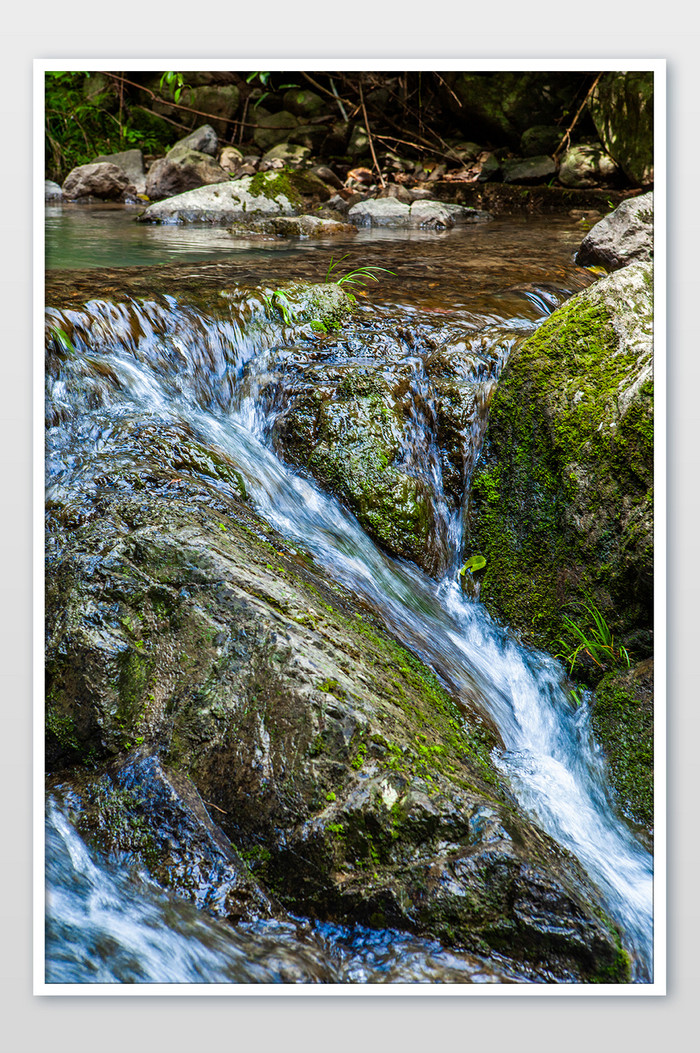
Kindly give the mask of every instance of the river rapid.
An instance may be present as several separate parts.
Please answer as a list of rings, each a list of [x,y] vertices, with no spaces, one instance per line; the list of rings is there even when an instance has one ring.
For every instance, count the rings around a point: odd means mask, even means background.
[[[458,576],[465,511],[445,501],[435,440],[420,409],[429,400],[424,360],[436,343],[459,339],[471,350],[471,381],[482,394],[463,437],[468,465],[477,460],[491,391],[513,346],[593,276],[571,262],[582,235],[573,218],[502,220],[446,234],[361,232],[354,241],[305,244],[249,243],[230,249],[222,232],[143,227],[125,209],[50,209],[47,220],[47,334],[69,333],[73,349],[47,376],[47,503],[88,508],[110,461],[130,458],[130,437],[143,426],[188,432],[206,449],[223,452],[243,478],[249,499],[266,522],[307,551],[332,579],[356,595],[459,696],[477,704],[498,729],[504,748],[494,758],[525,813],[580,862],[622,933],[637,984],[653,980],[653,860],[613,805],[601,757],[590,733],[587,705],[573,704],[561,666],[548,656],[524,648],[507,627],[496,624],[475,597],[464,595]],[[231,927],[158,888],[114,854],[108,858],[86,844],[71,823],[60,794],[50,793],[46,821],[46,981],[51,984],[522,983],[529,979],[497,956],[480,958],[397,932],[325,924],[300,918]],[[444,522],[440,571],[431,577],[408,561],[389,558],[365,533],[354,516],[306,476],[289,468],[274,452],[270,434],[285,401],[262,396],[269,384],[270,362],[312,357],[326,369],[340,369],[363,361],[407,368],[417,407],[405,461],[425,473]],[[337,337],[289,325],[266,309],[265,294],[293,280],[323,281],[332,256],[346,268],[368,264],[386,269],[380,281],[358,291],[358,312]]]

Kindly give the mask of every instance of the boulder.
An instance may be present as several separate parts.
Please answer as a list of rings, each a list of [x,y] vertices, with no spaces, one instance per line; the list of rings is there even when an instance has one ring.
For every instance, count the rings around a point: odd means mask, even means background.
[[[562,141],[563,136],[561,127],[557,125],[535,125],[526,129],[523,133],[520,140],[520,152],[523,157],[532,157],[542,155],[552,156]]]
[[[52,791],[82,834],[104,853],[127,853],[157,885],[190,901],[200,909],[234,923],[272,915],[275,910],[272,902],[250,874],[247,864],[211,818],[201,797],[189,779],[170,769],[148,747],[129,749],[94,776],[79,775],[53,787]]]
[[[643,187],[651,185],[654,179],[654,149],[653,126],[654,77],[653,72],[632,71],[628,72],[606,72],[601,78],[589,100],[588,107],[600,140],[608,153],[619,166],[633,185]]]
[[[653,241],[654,225],[653,192],[623,201],[615,210],[596,223],[584,238],[576,256],[576,262],[581,266],[601,266],[611,271],[624,267],[634,261],[645,261],[653,258]]]
[[[505,182],[524,185],[548,182],[556,175],[557,165],[550,156],[533,156],[505,166]]]
[[[263,162],[274,160],[280,160],[285,164],[296,166],[301,166],[308,160],[311,152],[309,148],[301,145],[295,145],[287,142],[283,142],[275,145],[265,152],[262,158]]]
[[[187,148],[183,143],[173,148],[164,158],[156,160],[149,169],[146,180],[146,194],[153,202],[171,198],[197,188],[227,182],[229,177],[213,157],[200,151]]]
[[[282,541],[239,502],[214,492],[190,476],[185,493],[173,494],[170,477],[153,475],[152,450],[144,434],[143,460],[113,463],[122,481],[142,463],[149,487],[131,498],[104,491],[97,514],[76,527],[69,508],[52,505],[53,536],[47,578],[47,722],[50,768],[89,759],[92,772],[80,826],[86,837],[129,851],[165,886],[232,920],[265,914],[273,900],[297,916],[407,930],[478,952],[505,954],[535,980],[626,982],[630,973],[627,956],[579,867],[515,808],[490,758],[495,736],[477,717],[459,710],[433,673]],[[183,473],[181,437],[161,436],[169,449],[178,449]],[[240,867],[244,857],[253,877]]]
[[[272,423],[271,442],[282,459],[306,472],[347,506],[379,545],[393,555],[413,561],[435,577],[445,572],[449,559],[449,523],[464,499],[465,480],[471,472],[473,452],[469,438],[478,418],[477,383],[492,350],[476,354],[467,333],[461,340],[458,331],[452,340],[438,344],[425,357],[419,381],[415,371],[414,350],[399,355],[393,344],[385,354],[377,352],[371,365],[360,367],[351,362],[340,362],[330,370],[322,352],[302,356],[298,351],[291,361],[279,354],[270,356],[260,394]],[[431,408],[424,439],[416,443],[411,388],[417,383],[425,385],[424,400]]]
[[[45,204],[60,204],[63,199],[63,194],[60,185],[50,180],[45,180]]]
[[[139,149],[131,149],[108,155],[101,155],[94,158],[92,163],[108,162],[116,165],[124,171],[130,181],[134,186],[138,194],[145,194],[146,181],[143,152]]]
[[[650,658],[634,664],[628,670],[611,670],[597,686],[591,709],[591,727],[606,757],[610,780],[620,808],[629,820],[641,828],[643,837],[651,851],[654,832],[654,661]]]
[[[64,198],[68,200],[81,200],[96,199],[108,201],[123,201],[136,198],[136,189],[125,172],[118,166],[109,162],[99,162],[76,167],[68,175],[61,188]]]
[[[568,149],[562,157],[558,175],[559,182],[563,185],[572,188],[583,189],[610,184],[619,176],[619,169],[613,160],[599,144],[593,143],[582,143]]]
[[[498,143],[506,143],[517,150],[523,133],[534,125],[552,125],[561,118],[565,111],[575,112],[575,102],[581,90],[581,73],[498,71],[494,72],[448,72],[443,74],[444,81],[443,98],[445,104],[468,136]]]
[[[400,201],[395,196],[382,198],[369,198],[353,205],[348,212],[348,219],[359,227],[374,226],[383,227],[450,228],[458,224],[488,221],[492,217],[486,212],[464,206],[432,200],[420,200],[410,204]]]
[[[192,119],[201,121],[201,115],[206,114],[210,126],[220,136],[226,136],[239,108],[240,102],[240,90],[235,84],[214,84],[202,86],[185,88],[179,102],[199,112]],[[182,110],[178,116],[182,120]]]
[[[283,101],[284,109],[298,117],[307,118],[318,116],[326,105],[320,95],[310,90],[296,87],[290,89],[285,93]]]
[[[231,180],[210,186],[203,186],[174,196],[149,206],[139,218],[142,222],[165,222],[170,223],[199,222],[230,226],[236,221],[278,215],[290,216],[305,211],[314,203],[329,199],[330,191],[322,181],[308,172],[293,170],[272,170]]]
[[[272,147],[289,139],[292,132],[300,125],[296,116],[288,111],[282,111],[272,114],[259,108],[256,112],[256,122],[253,134],[253,139],[257,147],[262,151],[268,150]]]
[[[479,597],[496,616],[519,630],[527,641],[554,653],[560,650],[564,614],[577,618],[583,603],[595,603],[618,640],[640,659],[651,653],[653,614],[653,265],[637,262],[605,277],[564,303],[513,352],[491,402],[484,448],[472,482],[470,529],[472,547],[488,557]]]
[[[197,128],[187,136],[177,142],[169,153],[193,150],[202,153],[215,157],[218,149],[218,136],[212,125],[206,124]]]

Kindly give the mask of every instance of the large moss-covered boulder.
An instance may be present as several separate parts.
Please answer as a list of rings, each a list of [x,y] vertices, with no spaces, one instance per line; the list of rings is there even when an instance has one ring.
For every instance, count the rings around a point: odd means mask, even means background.
[[[629,962],[580,869],[518,810],[489,757],[497,736],[475,713],[460,709],[434,675],[346,594],[329,587],[308,558],[265,527],[244,505],[192,476],[175,488],[171,469],[161,472],[145,459],[148,488],[128,497],[103,491],[95,516],[77,525],[72,505],[51,505],[47,603],[47,731],[49,771],[89,762],[92,773],[83,792],[81,831],[103,845],[134,853],[155,880],[225,917],[246,918],[280,907],[322,919],[402,928],[486,955],[495,950],[520,964],[532,980],[627,980]],[[111,479],[125,483],[131,472],[115,464]]]
[[[562,305],[512,354],[491,404],[486,442],[472,485],[472,545],[488,557],[480,596],[495,614],[521,631],[526,639],[557,653],[564,613],[576,617],[583,602],[593,602],[623,645],[639,658],[651,651],[653,564],[653,424],[652,264],[634,263],[597,282]]]
[[[653,122],[654,76],[653,72],[637,71],[604,73],[589,99],[588,108],[603,146],[635,186],[649,186],[654,180]]]

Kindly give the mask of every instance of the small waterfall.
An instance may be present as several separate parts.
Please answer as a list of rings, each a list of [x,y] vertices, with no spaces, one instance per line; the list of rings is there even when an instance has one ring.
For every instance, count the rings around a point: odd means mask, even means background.
[[[456,694],[481,707],[498,726],[506,750],[496,758],[524,809],[554,838],[577,857],[602,894],[609,913],[620,924],[638,982],[652,978],[652,861],[611,806],[600,761],[592,742],[585,708],[574,709],[563,685],[563,671],[549,656],[526,650],[477,603],[465,598],[454,578],[456,552],[442,580],[434,580],[409,563],[390,559],[371,541],[350,513],[310,480],[286,468],[268,444],[270,418],[256,397],[256,382],[240,386],[246,365],[256,357],[290,348],[289,334],[266,323],[261,301],[242,297],[226,321],[207,319],[174,303],[117,306],[93,301],[80,312],[48,312],[48,330],[66,332],[77,353],[50,355],[48,373],[50,422],[48,500],[89,503],[103,450],[137,462],[144,452],[132,443],[134,429],[150,427],[166,437],[187,435],[202,447],[223,456],[243,479],[247,493],[263,517],[287,537],[306,547],[332,578],[369,603],[398,637],[430,664]],[[463,435],[472,452],[465,460],[467,476],[474,465],[473,443],[481,438],[483,414],[494,380],[514,340],[534,326],[531,316],[472,320],[458,334],[476,360],[474,381],[480,385],[477,411]],[[409,455],[427,469],[436,492],[443,493],[440,466],[427,424],[432,412],[421,364],[415,366],[409,386],[416,408],[410,423],[416,445]],[[460,530],[450,522],[448,535],[454,545]],[[83,860],[84,880],[91,881],[89,864]],[[57,837],[69,838],[56,819]],[[109,913],[109,893],[99,908]]]

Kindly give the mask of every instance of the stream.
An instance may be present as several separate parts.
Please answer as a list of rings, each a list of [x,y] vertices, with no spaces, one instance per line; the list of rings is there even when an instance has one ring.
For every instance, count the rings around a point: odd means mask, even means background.
[[[471,354],[471,381],[481,394],[464,437],[465,462],[474,466],[485,427],[488,397],[513,346],[593,277],[570,262],[582,235],[571,218],[502,220],[446,234],[361,232],[352,242],[227,244],[223,232],[143,227],[123,208],[48,209],[47,222],[47,328],[69,333],[75,351],[47,370],[47,507],[70,505],[78,514],[92,504],[111,464],[129,464],[141,457],[135,437],[145,425],[166,436],[188,434],[204,449],[222,452],[243,478],[248,497],[263,519],[310,554],[330,578],[356,595],[449,686],[454,695],[476,705],[497,726],[505,748],[494,758],[525,813],[579,860],[623,934],[637,983],[653,979],[653,860],[612,804],[602,760],[591,735],[586,704],[575,707],[565,687],[563,668],[548,656],[525,648],[457,584],[464,511],[445,500],[435,441],[423,413],[416,409],[406,461],[427,478],[443,523],[439,571],[432,577],[408,561],[390,558],[369,538],[353,515],[306,476],[285,465],[271,446],[273,425],[285,403],[284,387],[270,399],[270,369],[301,362],[336,371],[365,362],[405,368],[417,408],[430,399],[424,362],[437,344],[460,340]],[[493,954],[483,959],[398,932],[326,924],[300,919],[252,922],[233,929],[132,873],[123,860],[103,857],[84,843],[56,796],[49,795],[46,823],[46,979],[48,983],[335,983],[527,983],[527,978]],[[359,293],[357,314],[337,337],[289,325],[266,310],[263,291],[292,280],[322,281],[330,259],[346,255],[347,268],[369,263],[392,271]]]

